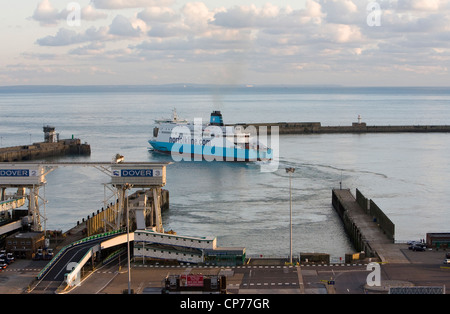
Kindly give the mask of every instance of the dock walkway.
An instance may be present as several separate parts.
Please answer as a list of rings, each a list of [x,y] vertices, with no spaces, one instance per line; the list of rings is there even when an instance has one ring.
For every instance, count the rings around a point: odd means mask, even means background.
[[[352,228],[357,228],[357,239],[353,239],[353,241],[362,241],[364,246],[369,247],[374,254],[379,257],[382,263],[410,263],[409,261],[401,251],[402,245],[396,244],[390,239],[386,235],[374,219],[363,210],[357,202],[355,198],[348,189],[336,189],[332,191],[340,205],[333,204],[334,207],[339,206],[341,207],[340,217],[352,223]]]

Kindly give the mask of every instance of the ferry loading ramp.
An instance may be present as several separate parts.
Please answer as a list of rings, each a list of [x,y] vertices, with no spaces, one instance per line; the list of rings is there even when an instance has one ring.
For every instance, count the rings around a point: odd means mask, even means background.
[[[65,288],[69,285],[76,284],[80,277],[82,267],[89,261],[95,258],[97,252],[101,252],[101,250],[125,243],[127,240],[126,234],[123,230],[119,230],[86,238],[72,243],[61,249],[54,257],[41,271],[37,276],[35,282],[29,292],[38,293],[55,293],[58,289]],[[129,240],[133,240],[132,233]]]

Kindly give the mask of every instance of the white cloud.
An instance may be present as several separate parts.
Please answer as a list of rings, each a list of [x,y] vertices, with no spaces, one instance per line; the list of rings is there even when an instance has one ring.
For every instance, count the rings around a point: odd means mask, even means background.
[[[398,9],[407,10],[428,11],[436,11],[440,9],[442,6],[442,8],[449,2],[446,0],[397,0],[397,7]]]
[[[440,9],[440,5],[445,1],[435,0],[412,0],[412,6],[415,10],[419,10],[436,11]]]
[[[49,0],[44,0],[38,4],[36,8],[32,17],[36,21],[40,22],[41,25],[45,26],[54,25],[58,23],[58,22],[62,17],[61,13],[55,8],[52,5]]]
[[[184,21],[185,24],[192,28],[203,29],[207,28],[209,22],[213,19],[214,13],[210,11],[206,5],[202,2],[189,2],[183,7],[181,11],[183,15]]]
[[[53,7],[49,0],[42,0],[37,6],[31,18],[39,22],[43,26],[54,26],[62,21],[66,21],[71,11],[66,8],[64,8],[60,11]],[[80,20],[90,21],[94,21],[107,18],[107,14],[103,12],[100,12],[90,5],[85,6],[87,7],[81,8],[80,15]]]
[[[42,46],[63,46],[70,45],[75,43],[79,43],[85,41],[81,35],[77,33],[73,30],[69,30],[64,28],[61,28],[55,36],[48,36],[37,40],[37,43]]]
[[[72,29],[60,28],[54,36],[48,36],[39,39],[35,42],[41,46],[68,46],[70,45],[88,42],[95,42],[118,41],[124,39],[136,38],[142,35],[145,30],[145,26],[139,19],[132,19],[132,21],[122,15],[117,15],[113,20],[109,26],[96,27],[92,26],[84,31],[78,32]]]
[[[90,0],[96,8],[105,9],[113,9],[136,8],[141,8],[157,6],[171,6],[176,1],[172,0]]]
[[[305,15],[312,18],[321,18],[323,17],[322,6],[321,4],[313,0],[307,0],[306,2],[306,6]]]
[[[351,0],[322,0],[320,1],[323,11],[326,16],[326,21],[329,23],[360,23],[358,24],[365,23],[366,9],[367,4],[371,2],[366,0],[363,4],[359,3],[359,7]]]
[[[333,71],[337,73],[372,73],[374,69],[395,70],[404,73],[431,73],[435,71],[443,75],[450,67],[450,0],[374,0],[381,6],[381,24],[378,28],[367,25],[367,0],[306,0],[304,7],[281,6],[275,0],[259,5],[249,2],[229,7],[223,6],[214,8],[206,1],[136,0],[94,0],[82,10],[82,19],[99,21],[79,28],[61,28],[54,34],[37,40],[41,50],[25,56],[29,58],[52,60],[47,47],[62,47],[57,56],[65,49],[73,59],[96,62],[102,58],[111,62],[128,62],[133,65],[158,63],[158,68],[172,69],[174,74],[179,69],[212,69],[214,65],[239,64],[240,71],[267,75],[283,78],[283,73],[288,73],[292,77],[308,73]],[[43,26],[55,24],[64,19],[65,10],[59,11],[52,6],[48,0],[42,0],[34,12],[33,19],[40,22]],[[154,74],[159,77],[167,75]],[[120,73],[117,67],[114,72]]]
[[[179,19],[179,15],[175,12],[175,10],[169,7],[149,7],[142,11],[137,14],[137,17],[149,24],[157,22],[160,23],[168,23],[173,22]]]
[[[176,23],[178,24],[157,24],[152,26],[148,33],[148,36],[153,37],[161,38],[180,37],[184,37],[187,33],[188,35],[189,31],[188,27],[187,27],[181,23]]]
[[[82,33],[78,33],[75,31],[64,28],[60,28],[55,36],[48,36],[37,40],[37,44],[41,46],[67,46],[80,43],[94,41],[102,41],[111,40],[112,36],[108,34],[110,28],[104,27],[97,28],[93,27],[89,27],[86,31]]]
[[[252,5],[236,6],[226,10],[221,10],[215,13],[214,18],[211,24],[229,28],[264,27],[270,27],[270,25],[277,27],[281,21],[280,18],[289,18],[290,15],[293,14],[293,10],[289,8],[283,9],[275,5],[267,3],[261,8],[259,8],[253,4]]]
[[[105,53],[105,44],[100,42],[94,42],[87,45],[78,47],[69,51],[69,54],[74,55],[102,55]]]
[[[87,6],[83,8],[82,7],[81,15],[81,19],[89,21],[93,21],[101,19],[104,19],[108,17],[108,14],[103,12],[100,12],[90,5]]]
[[[141,35],[142,31],[140,27],[138,26],[137,28],[133,27],[132,23],[125,17],[121,15],[117,15],[112,22],[112,23],[109,28],[109,33],[115,35],[129,37],[137,37]]]
[[[326,33],[329,40],[337,43],[341,43],[358,42],[362,40],[362,35],[360,30],[358,26],[353,25],[337,24],[332,25],[328,25],[326,29]]]

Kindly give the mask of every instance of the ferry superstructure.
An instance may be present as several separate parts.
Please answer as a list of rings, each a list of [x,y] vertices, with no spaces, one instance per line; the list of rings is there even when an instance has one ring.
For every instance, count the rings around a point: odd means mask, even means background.
[[[258,135],[245,132],[241,126],[224,126],[222,115],[220,111],[212,111],[209,123],[198,123],[198,121],[190,122],[179,118],[174,110],[173,116],[172,120],[166,119],[156,120],[156,125],[153,129],[153,137],[148,141],[153,150],[178,156],[182,155],[192,157],[196,160],[241,161],[251,162],[254,161],[266,161],[272,159],[272,150],[263,143],[258,140]]]

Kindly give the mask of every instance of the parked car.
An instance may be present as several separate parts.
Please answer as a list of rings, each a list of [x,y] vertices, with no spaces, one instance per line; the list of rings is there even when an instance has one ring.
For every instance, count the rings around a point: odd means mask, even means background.
[[[6,256],[6,261],[9,265],[10,264],[15,261],[14,255],[11,253],[7,253]]]
[[[5,259],[0,259],[0,269],[4,269],[6,268],[8,264],[7,264]]]
[[[414,251],[425,251],[425,247],[424,245],[416,244],[417,245],[413,245],[411,249]]]
[[[447,252],[446,255],[446,259],[450,259],[450,252]]]
[[[49,249],[46,249],[44,257],[44,259],[49,260],[51,260],[53,257],[53,249],[47,248]]]
[[[450,259],[445,259],[444,262],[444,264],[450,264]]]
[[[414,251],[420,249],[420,250],[423,249],[423,251],[425,247],[426,246],[421,243],[416,243],[414,244],[413,244],[408,247],[409,249]]]

